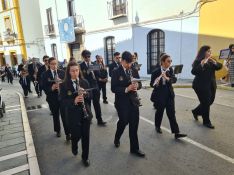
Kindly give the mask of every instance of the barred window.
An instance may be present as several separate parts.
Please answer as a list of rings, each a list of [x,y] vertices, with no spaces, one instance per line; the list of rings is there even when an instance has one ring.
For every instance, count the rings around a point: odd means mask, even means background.
[[[109,36],[105,38],[104,39],[104,53],[107,66],[108,65],[112,63],[114,57],[115,47],[115,38],[113,36]]]
[[[52,56],[57,59],[58,59],[57,46],[56,44],[51,44],[51,48]]]
[[[147,36],[147,72],[148,74],[152,73],[156,66],[160,64],[160,59],[159,57],[161,53],[165,51],[165,35],[164,31],[163,31],[159,29],[154,29],[149,32]]]

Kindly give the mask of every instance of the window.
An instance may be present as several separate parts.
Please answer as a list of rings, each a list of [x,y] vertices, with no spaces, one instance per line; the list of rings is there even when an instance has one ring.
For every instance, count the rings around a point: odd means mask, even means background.
[[[5,17],[4,19],[5,27],[6,31],[11,32],[12,31],[12,27],[10,19],[10,17]]]
[[[121,15],[122,14],[126,14],[126,1],[124,0],[113,0],[113,16]]]
[[[48,31],[49,33],[53,33],[54,32],[54,28],[52,14],[52,8],[50,8],[46,10],[47,16],[48,27]]]
[[[2,10],[7,10],[8,7],[7,0],[1,0],[2,2]]]
[[[18,65],[18,61],[16,52],[10,52],[11,65],[13,66]]]
[[[112,63],[114,57],[115,47],[115,38],[113,36],[109,36],[105,38],[104,39],[104,53],[107,66],[108,65]]]
[[[155,30],[150,31],[147,36],[147,73],[150,74],[160,62],[159,57],[161,53],[165,51],[165,33],[161,30],[157,29],[153,29]]]
[[[56,44],[51,44],[51,46],[52,56],[56,58],[57,59],[58,59],[57,48]]]
[[[0,55],[0,66],[5,66],[6,64],[5,56],[3,52],[1,52]]]
[[[75,9],[74,6],[75,8],[74,0],[67,0],[68,14],[68,16],[75,16]]]

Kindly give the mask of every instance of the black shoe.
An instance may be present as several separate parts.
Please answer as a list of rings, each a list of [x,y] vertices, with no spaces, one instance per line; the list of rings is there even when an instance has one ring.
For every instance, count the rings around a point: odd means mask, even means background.
[[[175,139],[184,138],[182,137],[187,137],[187,135],[185,134],[176,133],[175,135]]]
[[[57,132],[56,135],[57,137],[61,137],[61,133],[59,132]]]
[[[192,109],[192,113],[195,120],[198,121],[198,115],[196,114],[195,113]]]
[[[39,93],[38,96],[39,99],[41,97]]]
[[[118,140],[116,141],[115,139],[114,144],[116,148],[120,147],[120,141]]]
[[[72,152],[75,157],[78,153],[77,147],[76,149],[74,148],[72,148]]]
[[[85,167],[89,167],[90,166],[90,162],[87,158],[87,160],[82,160],[83,164]]]
[[[98,124],[100,126],[106,126],[106,122],[102,121],[98,121],[97,125]]]
[[[141,158],[145,157],[145,153],[141,152],[143,151],[138,150],[136,151],[130,151],[130,153],[136,155],[134,156],[143,157]]]
[[[203,124],[204,126],[211,129],[215,129],[215,126],[210,123],[208,124]]]
[[[32,93],[31,89],[29,92],[30,93]]]
[[[158,127],[155,128],[157,133],[162,134],[162,132],[161,128],[156,128]]]
[[[66,134],[66,141],[70,141],[71,139],[71,137],[69,133],[67,136]]]
[[[103,101],[104,104],[108,104],[108,101],[106,100]]]

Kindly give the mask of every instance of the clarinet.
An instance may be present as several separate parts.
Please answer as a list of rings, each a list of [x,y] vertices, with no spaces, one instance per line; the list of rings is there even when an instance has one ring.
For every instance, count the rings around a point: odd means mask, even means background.
[[[82,118],[87,119],[89,117],[86,107],[84,101],[80,103],[84,114],[84,117]],[[85,94],[85,90],[84,90],[79,86],[79,82],[78,80],[76,85],[77,87],[77,94],[78,96],[84,94]]]

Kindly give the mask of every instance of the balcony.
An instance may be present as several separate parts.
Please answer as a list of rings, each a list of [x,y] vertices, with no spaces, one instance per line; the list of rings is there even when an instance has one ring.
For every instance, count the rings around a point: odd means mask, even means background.
[[[55,36],[56,35],[55,30],[54,24],[50,24],[52,25],[45,25],[44,27],[45,35],[48,36]]]
[[[73,16],[74,18],[74,29],[76,34],[82,34],[86,32],[84,24],[84,20],[82,15],[77,15]]]
[[[14,45],[15,41],[15,38],[16,40],[17,36],[14,32],[9,29],[6,30],[8,31],[3,32],[3,37],[5,42],[6,41],[8,44],[13,43]]]
[[[123,17],[127,17],[128,12],[127,10],[128,8],[128,4],[127,0],[119,0],[118,4],[115,0],[114,0],[110,2],[107,2],[108,10],[108,16],[110,20],[114,20],[114,19]]]

